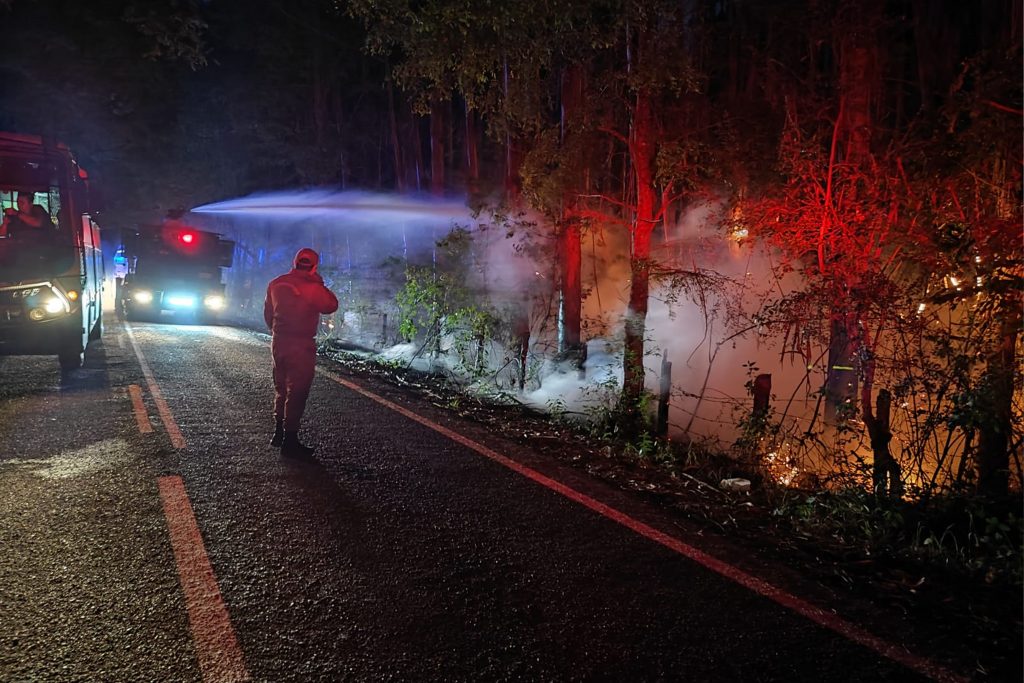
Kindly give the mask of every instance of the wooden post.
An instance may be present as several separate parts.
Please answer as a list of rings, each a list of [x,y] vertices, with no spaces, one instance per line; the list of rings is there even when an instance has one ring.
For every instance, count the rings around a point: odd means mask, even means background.
[[[485,338],[483,334],[479,334],[476,339],[477,343],[476,369],[480,374],[486,369],[485,354]]]
[[[578,378],[581,382],[586,380],[586,364],[588,356],[588,345],[584,342],[579,344],[578,348],[577,363],[577,370]]]
[[[656,426],[656,436],[660,438],[666,436],[668,432],[668,421],[671,387],[671,378],[672,364],[667,358],[667,349],[663,353],[660,379],[658,408]]]
[[[520,391],[524,390],[527,378],[527,366],[531,333],[528,314],[525,301],[516,313],[516,316],[513,322],[513,332],[515,336],[519,368],[518,387]]]
[[[772,378],[771,374],[760,374],[755,378],[753,386],[753,417],[761,419],[766,419],[768,414],[772,383]]]
[[[988,416],[980,423],[977,459],[978,492],[987,496],[1001,498],[1008,495],[1013,414],[1014,369],[1018,365],[1015,352],[1021,320],[1021,301],[1019,296],[1007,297],[1009,301],[1001,305],[998,313],[1002,318],[1000,326],[1000,343],[987,357],[986,377],[988,388],[981,404]]]
[[[902,494],[901,469],[889,450],[889,443],[893,437],[890,428],[891,394],[887,389],[881,389],[877,397],[875,414],[865,411],[863,418],[868,431],[874,458],[873,467],[873,483],[876,496],[899,498]]]

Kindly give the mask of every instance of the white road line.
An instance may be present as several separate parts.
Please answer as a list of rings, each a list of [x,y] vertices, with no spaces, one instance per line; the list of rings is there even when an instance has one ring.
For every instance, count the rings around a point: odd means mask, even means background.
[[[147,412],[143,400],[141,387],[132,383],[128,388],[132,403],[135,416],[140,433],[152,433],[153,429]]]
[[[133,349],[139,361],[143,375],[171,442],[175,449],[184,449],[187,444],[166,402],[163,397],[159,387],[135,339],[131,325],[126,321],[124,326]]]
[[[415,413],[325,369],[317,367],[318,373],[410,419],[435,431],[458,443],[607,518],[659,544],[832,631],[852,641],[937,681],[958,683],[969,681],[967,677],[957,674],[926,658],[913,654],[898,644],[889,642],[830,612],[807,602],[694,547],[639,521],[624,513],[464,436]]]
[[[182,480],[179,476],[158,477],[159,490],[188,615],[191,630],[204,683],[239,683],[250,680],[241,650],[224,603]]]

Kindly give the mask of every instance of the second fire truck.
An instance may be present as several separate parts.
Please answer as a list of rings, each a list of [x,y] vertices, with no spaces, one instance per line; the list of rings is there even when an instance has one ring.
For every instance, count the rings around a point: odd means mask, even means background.
[[[130,320],[159,318],[162,313],[174,313],[176,319],[191,319],[206,322],[213,322],[226,307],[225,285],[222,279],[222,269],[232,266],[234,242],[222,239],[219,234],[197,229],[173,217],[158,226],[148,226],[122,232],[122,244],[115,259],[125,265],[126,273],[119,288],[120,311]]]

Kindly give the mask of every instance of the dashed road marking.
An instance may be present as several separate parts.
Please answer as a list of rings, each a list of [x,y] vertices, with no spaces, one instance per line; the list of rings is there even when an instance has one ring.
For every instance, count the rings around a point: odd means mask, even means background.
[[[413,412],[319,366],[317,372],[341,385],[449,438],[454,441],[607,518],[713,571],[841,636],[937,681],[956,683],[966,682],[970,678],[957,674],[926,658],[913,654],[901,645],[889,642],[834,614],[793,595],[746,572],[650,526],[624,513],[464,436]]]
[[[175,421],[167,403],[163,397],[159,387],[140,348],[135,339],[131,325],[125,321],[124,326],[133,349],[139,361],[143,375],[172,445],[177,449],[184,449],[186,445],[184,437]]]
[[[241,650],[224,603],[197,524],[192,507],[180,476],[164,476],[158,478],[159,491],[170,535],[172,547],[184,596],[190,626],[204,683],[238,683],[250,680]]]
[[[141,387],[132,383],[128,388],[132,403],[135,416],[140,433],[152,433],[153,429],[147,412],[143,400]]]

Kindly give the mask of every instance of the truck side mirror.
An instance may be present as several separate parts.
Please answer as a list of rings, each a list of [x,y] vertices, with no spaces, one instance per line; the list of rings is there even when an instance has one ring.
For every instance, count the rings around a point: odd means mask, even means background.
[[[84,182],[75,182],[72,187],[72,197],[76,211],[81,214],[89,214],[94,216],[103,210],[103,199],[101,193],[97,190]]]
[[[105,208],[105,203],[103,193],[94,186],[86,185],[86,200],[84,205],[86,209],[92,216],[103,212]]]

